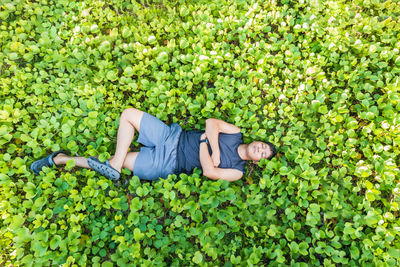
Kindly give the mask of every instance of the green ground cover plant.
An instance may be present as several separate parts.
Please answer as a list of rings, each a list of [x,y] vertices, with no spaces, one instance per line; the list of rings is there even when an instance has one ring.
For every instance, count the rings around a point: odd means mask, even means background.
[[[349,1],[243,1],[135,1],[1,0],[0,7],[0,266],[286,266],[400,266],[399,176],[400,110],[400,5],[398,1],[361,0]],[[257,166],[249,164],[247,176],[236,182],[206,180],[198,169],[191,175],[170,175],[168,179],[152,182],[141,181],[125,168],[120,182],[115,183],[91,170],[74,167],[74,161],[59,169],[45,168],[39,176],[29,170],[31,162],[61,148],[86,157],[97,156],[103,161],[114,152],[121,111],[130,106],[144,110],[168,123],[179,122],[184,129],[201,129],[209,116],[222,119],[241,127],[246,143],[258,138],[275,143],[279,152],[275,159],[261,161]]]

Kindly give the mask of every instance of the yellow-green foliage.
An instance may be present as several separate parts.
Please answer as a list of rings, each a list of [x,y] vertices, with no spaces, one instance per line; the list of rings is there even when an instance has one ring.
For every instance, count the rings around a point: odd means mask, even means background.
[[[400,66],[400,2],[372,0],[340,1],[305,0],[245,1],[137,1],[1,0],[0,8],[0,266],[191,266],[281,265],[302,266],[400,266],[399,222]],[[115,184],[92,170],[78,168],[70,163],[57,169],[44,168],[40,175],[35,175],[28,169],[32,162],[61,148],[86,157],[99,155],[102,161],[114,153],[120,113],[127,107],[137,107],[168,123],[179,122],[184,129],[202,129],[207,118],[216,117],[241,127],[246,142],[257,139],[273,142],[279,151],[276,158],[248,166],[248,174],[237,182],[215,181],[205,178],[198,169],[190,176],[184,174],[155,182],[140,181],[125,168],[121,181]]]

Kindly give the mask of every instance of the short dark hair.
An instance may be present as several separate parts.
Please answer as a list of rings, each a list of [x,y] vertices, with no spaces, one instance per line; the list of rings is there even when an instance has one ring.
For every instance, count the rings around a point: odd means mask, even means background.
[[[270,148],[271,152],[271,156],[266,159],[270,159],[268,160],[272,159],[276,154],[276,150],[275,146],[271,143],[270,142],[266,142],[266,144],[268,144]]]

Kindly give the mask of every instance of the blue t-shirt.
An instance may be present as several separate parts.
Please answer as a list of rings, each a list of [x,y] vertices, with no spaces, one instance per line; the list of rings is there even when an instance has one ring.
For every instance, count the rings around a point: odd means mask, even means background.
[[[195,167],[202,169],[199,156],[200,143],[199,145],[200,136],[206,131],[182,131],[178,144],[177,163],[177,173],[191,173]],[[245,167],[246,161],[240,158],[238,151],[238,146],[243,143],[242,133],[229,134],[220,133],[218,139],[219,139],[220,159],[220,163],[219,168],[230,168],[237,169],[245,173]],[[211,146],[208,143],[208,149],[211,157],[212,151]]]

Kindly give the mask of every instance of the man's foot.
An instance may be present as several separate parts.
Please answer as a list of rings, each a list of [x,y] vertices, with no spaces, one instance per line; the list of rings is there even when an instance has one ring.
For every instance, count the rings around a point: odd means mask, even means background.
[[[113,161],[113,158],[115,157],[112,156],[109,161],[110,165],[116,170],[120,173],[121,173],[122,167],[123,166],[117,165],[117,163]]]
[[[122,174],[119,172],[110,165],[109,160],[104,161],[106,162],[101,162],[95,157],[89,157],[87,160],[88,164],[90,167],[92,169],[96,171],[102,175],[112,180],[118,180]]]
[[[62,153],[65,155],[66,152],[61,150],[60,150],[53,153],[48,156],[36,161],[32,163],[30,167],[33,172],[38,175],[42,169],[44,167],[48,167],[50,168],[55,166],[56,165],[54,161],[53,160],[58,154]]]

